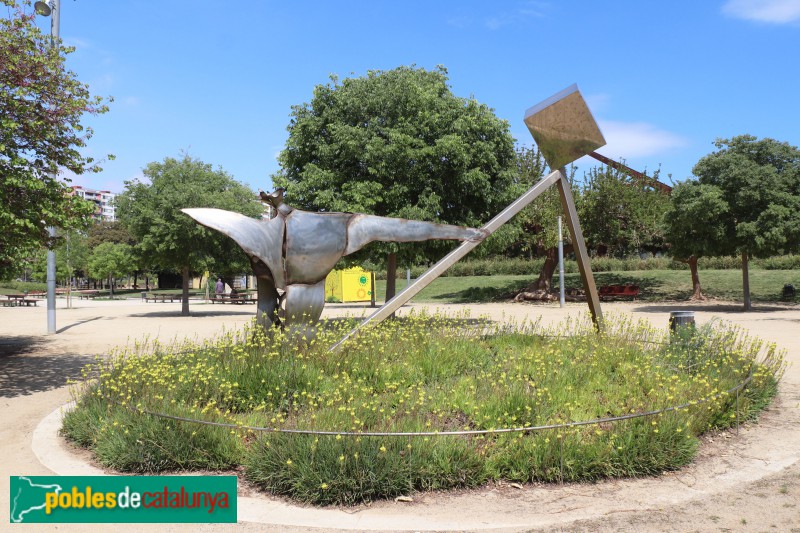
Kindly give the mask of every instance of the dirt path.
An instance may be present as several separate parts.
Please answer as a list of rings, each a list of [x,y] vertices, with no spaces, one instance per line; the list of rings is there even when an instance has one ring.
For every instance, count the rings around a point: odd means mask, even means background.
[[[604,304],[604,311],[627,313],[665,327],[670,310],[693,309],[700,324],[718,317],[743,326],[751,333],[786,348],[790,363],[777,400],[756,425],[742,427],[739,434],[723,434],[706,443],[697,461],[681,471],[653,479],[612,481],[592,485],[532,486],[520,490],[505,485],[460,493],[416,495],[413,504],[385,502],[358,509],[330,510],[319,513],[265,498],[248,512],[266,523],[240,523],[237,528],[249,530],[300,531],[310,527],[385,530],[408,529],[491,529],[533,531],[800,531],[800,367],[800,306],[766,305],[744,314],[736,304],[712,303],[696,305],[622,303]],[[248,323],[254,312],[253,306],[219,306],[192,304],[193,317],[179,317],[180,304],[162,303],[78,301],[75,309],[63,309],[59,300],[57,335],[47,337],[45,308],[0,308],[0,458],[0,475],[47,475],[52,473],[38,461],[31,449],[32,433],[42,419],[70,399],[66,379],[79,376],[80,367],[94,354],[105,353],[112,347],[147,338],[165,341],[187,337],[208,338]],[[585,312],[585,305],[571,304],[562,310],[556,305],[488,304],[469,306],[472,316],[487,315],[496,320],[523,319],[553,322]],[[7,524],[8,483],[0,483],[0,524]],[[349,306],[329,306],[325,315],[361,314],[362,310]],[[60,525],[58,529],[71,531],[106,530],[108,526],[91,528]],[[135,526],[129,530],[163,531],[164,526]],[[465,306],[427,306],[451,313]],[[199,530],[195,527],[174,525],[170,531]],[[202,526],[200,530],[228,530],[230,526]]]

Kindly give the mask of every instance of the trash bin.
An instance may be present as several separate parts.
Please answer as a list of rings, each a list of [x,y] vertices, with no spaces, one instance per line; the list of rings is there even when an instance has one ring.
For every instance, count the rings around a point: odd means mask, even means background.
[[[144,301],[146,300],[146,296],[147,292],[146,291],[142,291],[141,293],[141,297],[142,301]]]
[[[785,284],[782,291],[782,297],[785,299],[790,299],[795,297],[796,293],[796,291],[794,285],[790,284]]]
[[[680,327],[695,327],[695,319],[693,311],[670,311],[669,325],[670,331],[675,332]]]

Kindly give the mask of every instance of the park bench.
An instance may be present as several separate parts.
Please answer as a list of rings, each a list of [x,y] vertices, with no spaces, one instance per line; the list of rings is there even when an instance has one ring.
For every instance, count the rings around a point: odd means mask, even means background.
[[[224,304],[225,303],[239,303],[237,304],[252,303],[256,300],[251,298],[248,294],[217,294],[210,297],[211,304],[219,302]]]
[[[12,307],[25,305],[26,306],[34,305],[35,306],[37,305],[39,300],[37,300],[30,298],[25,294],[7,294],[5,300],[0,300],[2,302],[2,306],[7,307]]]
[[[32,290],[28,292],[28,297],[35,298],[45,298],[46,296],[46,291],[38,290]]]
[[[79,299],[93,299],[99,296],[101,291],[97,290],[90,290],[88,291],[76,291],[79,297]]]
[[[182,297],[181,295],[160,294],[162,295],[147,294],[145,297],[145,301],[148,302],[152,300],[154,302],[167,302],[181,301]]]
[[[630,298],[635,301],[636,297],[638,296],[640,291],[638,285],[608,285],[599,287],[599,298],[605,300],[612,300],[622,298]]]
[[[37,306],[39,300],[28,298],[23,295],[7,295],[7,298],[4,300],[0,300],[0,306],[7,307],[18,307],[23,305],[28,306],[32,305]]]

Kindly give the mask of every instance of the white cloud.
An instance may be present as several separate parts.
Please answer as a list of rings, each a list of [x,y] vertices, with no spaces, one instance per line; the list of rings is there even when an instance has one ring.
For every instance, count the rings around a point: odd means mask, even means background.
[[[663,153],[672,149],[687,146],[687,140],[676,134],[658,128],[652,124],[641,122],[626,122],[599,120],[598,123],[608,144],[602,150],[604,155],[613,159],[651,156]]]
[[[588,107],[594,115],[608,108],[612,97],[606,93],[595,93],[593,94],[585,94],[584,98]]]
[[[546,12],[549,6],[547,2],[532,0],[517,2],[517,7],[511,11],[506,11],[490,17],[486,18],[484,22],[487,28],[491,30],[496,30],[504,26],[519,23],[530,18],[541,18],[546,16]]]
[[[763,22],[779,24],[784,24],[796,22],[800,22],[800,0],[729,0],[722,6],[722,12],[727,15],[732,17]]]
[[[518,0],[511,5],[506,5],[504,10],[491,13],[476,13],[472,10],[462,10],[458,13],[451,14],[445,21],[448,25],[463,29],[470,28],[474,25],[482,25],[493,31],[503,27],[522,23],[532,18],[545,18],[550,7],[549,1],[535,0]],[[495,9],[494,5],[489,4],[491,9]]]
[[[76,37],[72,36],[67,38],[63,39],[64,43],[65,44],[76,48],[76,50],[82,50],[91,49],[92,45],[90,41]]]

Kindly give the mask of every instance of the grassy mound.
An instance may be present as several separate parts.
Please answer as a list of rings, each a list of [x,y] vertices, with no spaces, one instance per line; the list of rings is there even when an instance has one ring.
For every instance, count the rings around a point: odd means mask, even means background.
[[[246,477],[270,492],[317,504],[352,504],[424,490],[477,486],[490,480],[529,481],[577,481],[653,474],[681,467],[693,458],[700,433],[754,417],[774,396],[783,367],[783,354],[734,328],[717,323],[673,337],[623,318],[609,319],[604,335],[593,334],[588,322],[567,322],[549,331],[532,324],[499,328],[464,316],[452,318],[421,315],[385,323],[365,331],[334,354],[326,351],[352,324],[336,321],[310,342],[292,341],[279,334],[270,339],[258,327],[205,344],[176,347],[143,346],[97,361],[86,370],[87,379],[76,386],[77,407],[65,416],[63,432],[72,441],[93,450],[101,464],[126,473],[192,469],[226,469],[244,465]],[[261,431],[256,428],[330,431],[329,435]],[[605,420],[683,405],[680,409],[616,421]],[[145,413],[159,413],[221,425],[206,425]],[[418,435],[369,435],[369,433],[422,433]],[[582,426],[569,423],[603,420]],[[738,393],[728,392],[745,382]]]

